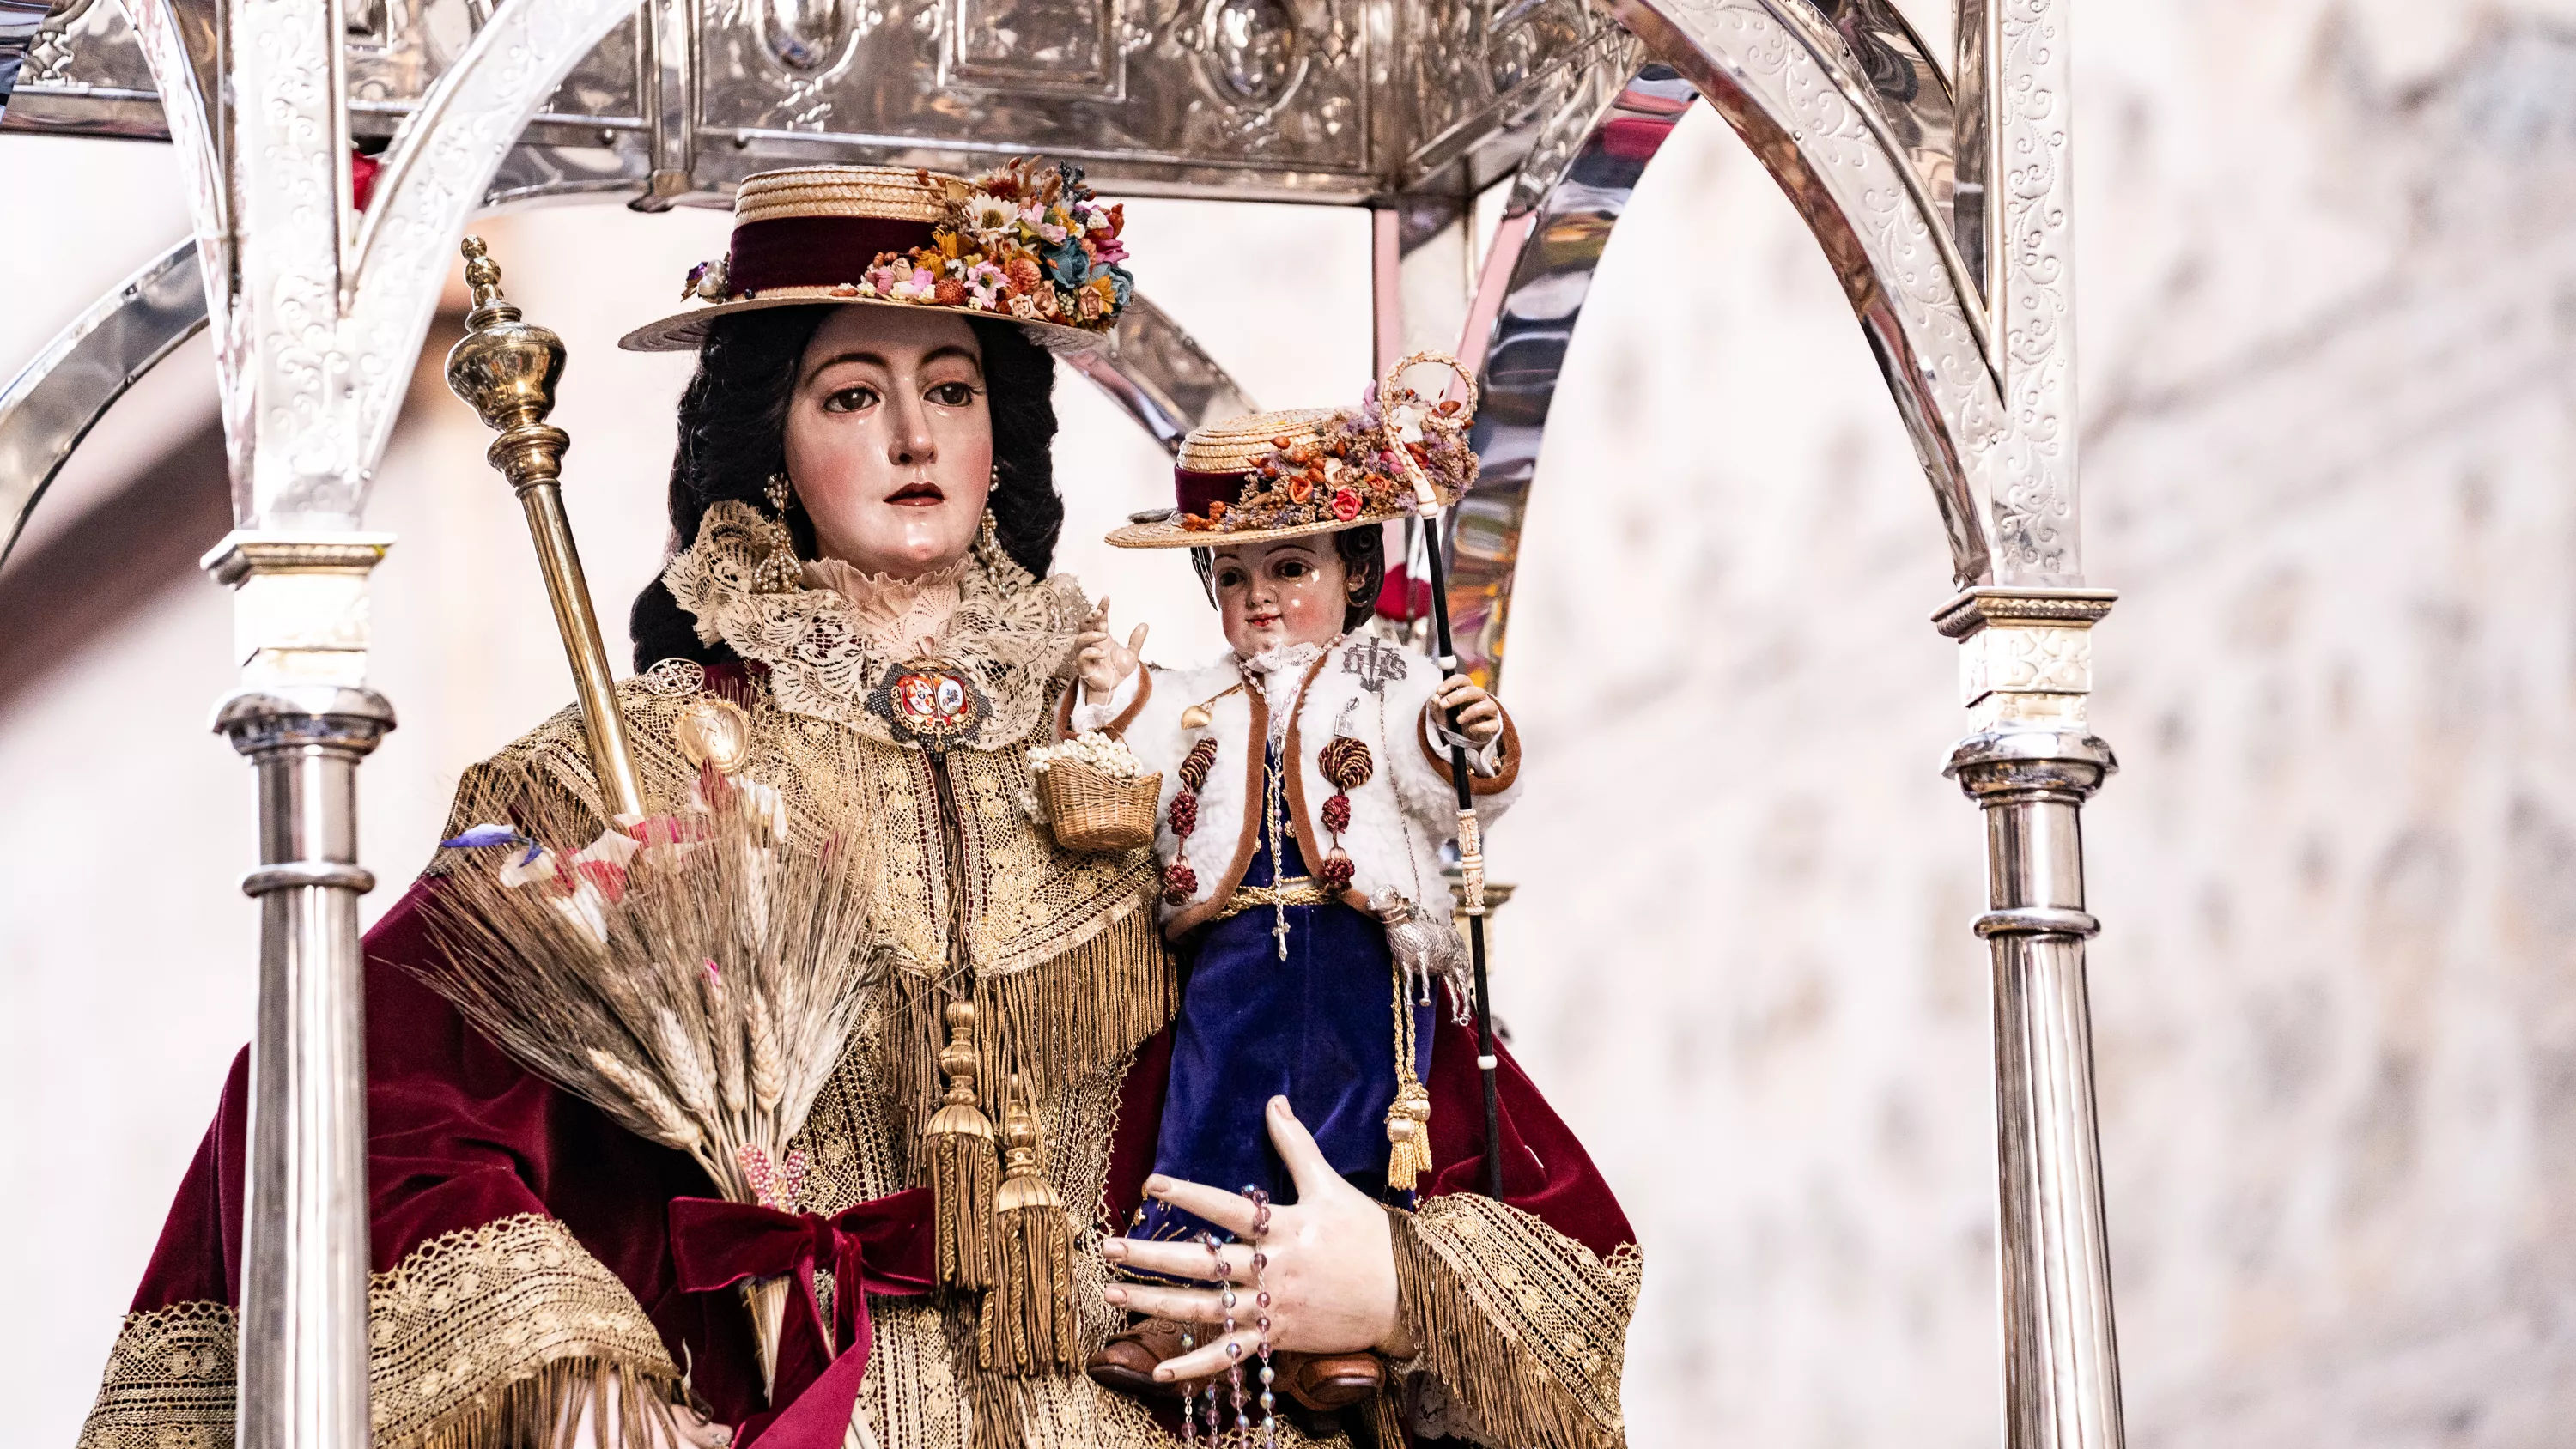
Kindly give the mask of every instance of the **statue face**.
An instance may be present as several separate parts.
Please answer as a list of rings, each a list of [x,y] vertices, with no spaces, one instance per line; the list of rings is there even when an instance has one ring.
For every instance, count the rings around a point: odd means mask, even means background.
[[[865,571],[910,578],[953,564],[966,555],[978,532],[992,476],[993,445],[979,343],[966,321],[955,315],[855,304],[834,309],[805,349],[785,426],[787,468],[799,501],[814,525],[820,552]]]
[[[1328,534],[1221,547],[1213,555],[1211,572],[1225,636],[1238,655],[1248,657],[1274,645],[1302,643],[1328,644],[1342,633],[1348,572]]]

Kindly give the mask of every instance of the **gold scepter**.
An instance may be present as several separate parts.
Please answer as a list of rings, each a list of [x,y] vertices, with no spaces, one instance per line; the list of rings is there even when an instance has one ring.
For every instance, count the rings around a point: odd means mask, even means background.
[[[451,390],[497,432],[486,457],[510,482],[523,508],[574,682],[595,771],[611,818],[631,821],[645,812],[612,673],[560,492],[560,457],[570,444],[568,434],[546,423],[567,355],[563,342],[551,330],[530,323],[501,295],[501,271],[478,236],[461,242],[473,305],[466,320],[466,334],[449,352],[444,373]]]
[[[589,827],[535,804],[520,822],[479,824],[442,845],[464,852],[506,847],[510,867],[455,870],[431,926],[445,946],[420,973],[480,1029],[526,1064],[643,1138],[691,1155],[726,1201],[793,1213],[800,1206],[806,1154],[791,1145],[846,1046],[850,1029],[881,974],[864,884],[875,878],[872,837],[832,830],[818,845],[797,842],[778,793],[737,775],[748,758],[749,719],[731,702],[708,696],[674,726],[689,759],[705,768],[688,803],[687,850],[674,829],[626,834],[646,814],[613,676],[561,498],[559,464],[570,438],[546,422],[567,354],[561,339],[507,302],[482,239],[462,241],[473,307],[445,365],[448,384],[498,434],[486,454],[520,498],[570,667],[610,826],[586,851],[543,867],[548,886],[525,891],[523,872],[544,853],[537,841]],[[800,1285],[785,1273],[742,1280],[765,1391],[773,1392],[787,1309]]]

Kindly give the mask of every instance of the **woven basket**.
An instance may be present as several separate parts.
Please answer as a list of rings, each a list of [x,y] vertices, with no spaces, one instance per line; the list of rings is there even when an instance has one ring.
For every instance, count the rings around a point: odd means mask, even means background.
[[[1114,777],[1074,760],[1056,760],[1038,775],[1038,786],[1058,843],[1068,849],[1089,852],[1125,851],[1149,845],[1154,837],[1161,778],[1159,772],[1130,780]]]

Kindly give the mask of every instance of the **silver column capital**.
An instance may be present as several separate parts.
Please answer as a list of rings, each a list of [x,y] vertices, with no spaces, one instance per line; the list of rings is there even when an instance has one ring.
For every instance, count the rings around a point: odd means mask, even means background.
[[[396,717],[390,702],[369,688],[334,685],[251,687],[225,697],[217,706],[212,723],[213,732],[227,736],[240,753],[254,758],[279,751],[309,748],[341,754],[354,761],[367,755],[396,724]]]

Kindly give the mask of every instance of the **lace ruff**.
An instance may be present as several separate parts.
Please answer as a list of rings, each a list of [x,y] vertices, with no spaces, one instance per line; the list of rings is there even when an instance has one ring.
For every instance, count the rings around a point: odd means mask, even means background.
[[[807,561],[802,578],[808,590],[826,590],[839,594],[849,607],[853,621],[870,644],[899,658],[936,652],[960,603],[960,582],[965,571],[965,561],[912,580],[886,574],[863,572],[840,560],[829,558]]]
[[[751,587],[757,563],[788,543],[784,525],[737,501],[726,499],[709,508],[694,544],[668,565],[663,580],[681,606],[695,616],[701,642],[724,642],[744,658],[768,666],[774,699],[787,712],[840,724],[880,741],[899,744],[887,723],[866,709],[866,701],[888,669],[914,656],[885,649],[871,634],[881,616],[863,613],[836,590],[811,588],[763,595]],[[947,621],[941,655],[974,676],[992,707],[992,716],[965,744],[982,751],[1000,750],[1025,739],[1042,723],[1049,697],[1048,682],[1068,675],[1075,631],[1088,608],[1077,584],[1064,574],[1038,581],[998,551],[979,548],[957,579],[958,599]]]

